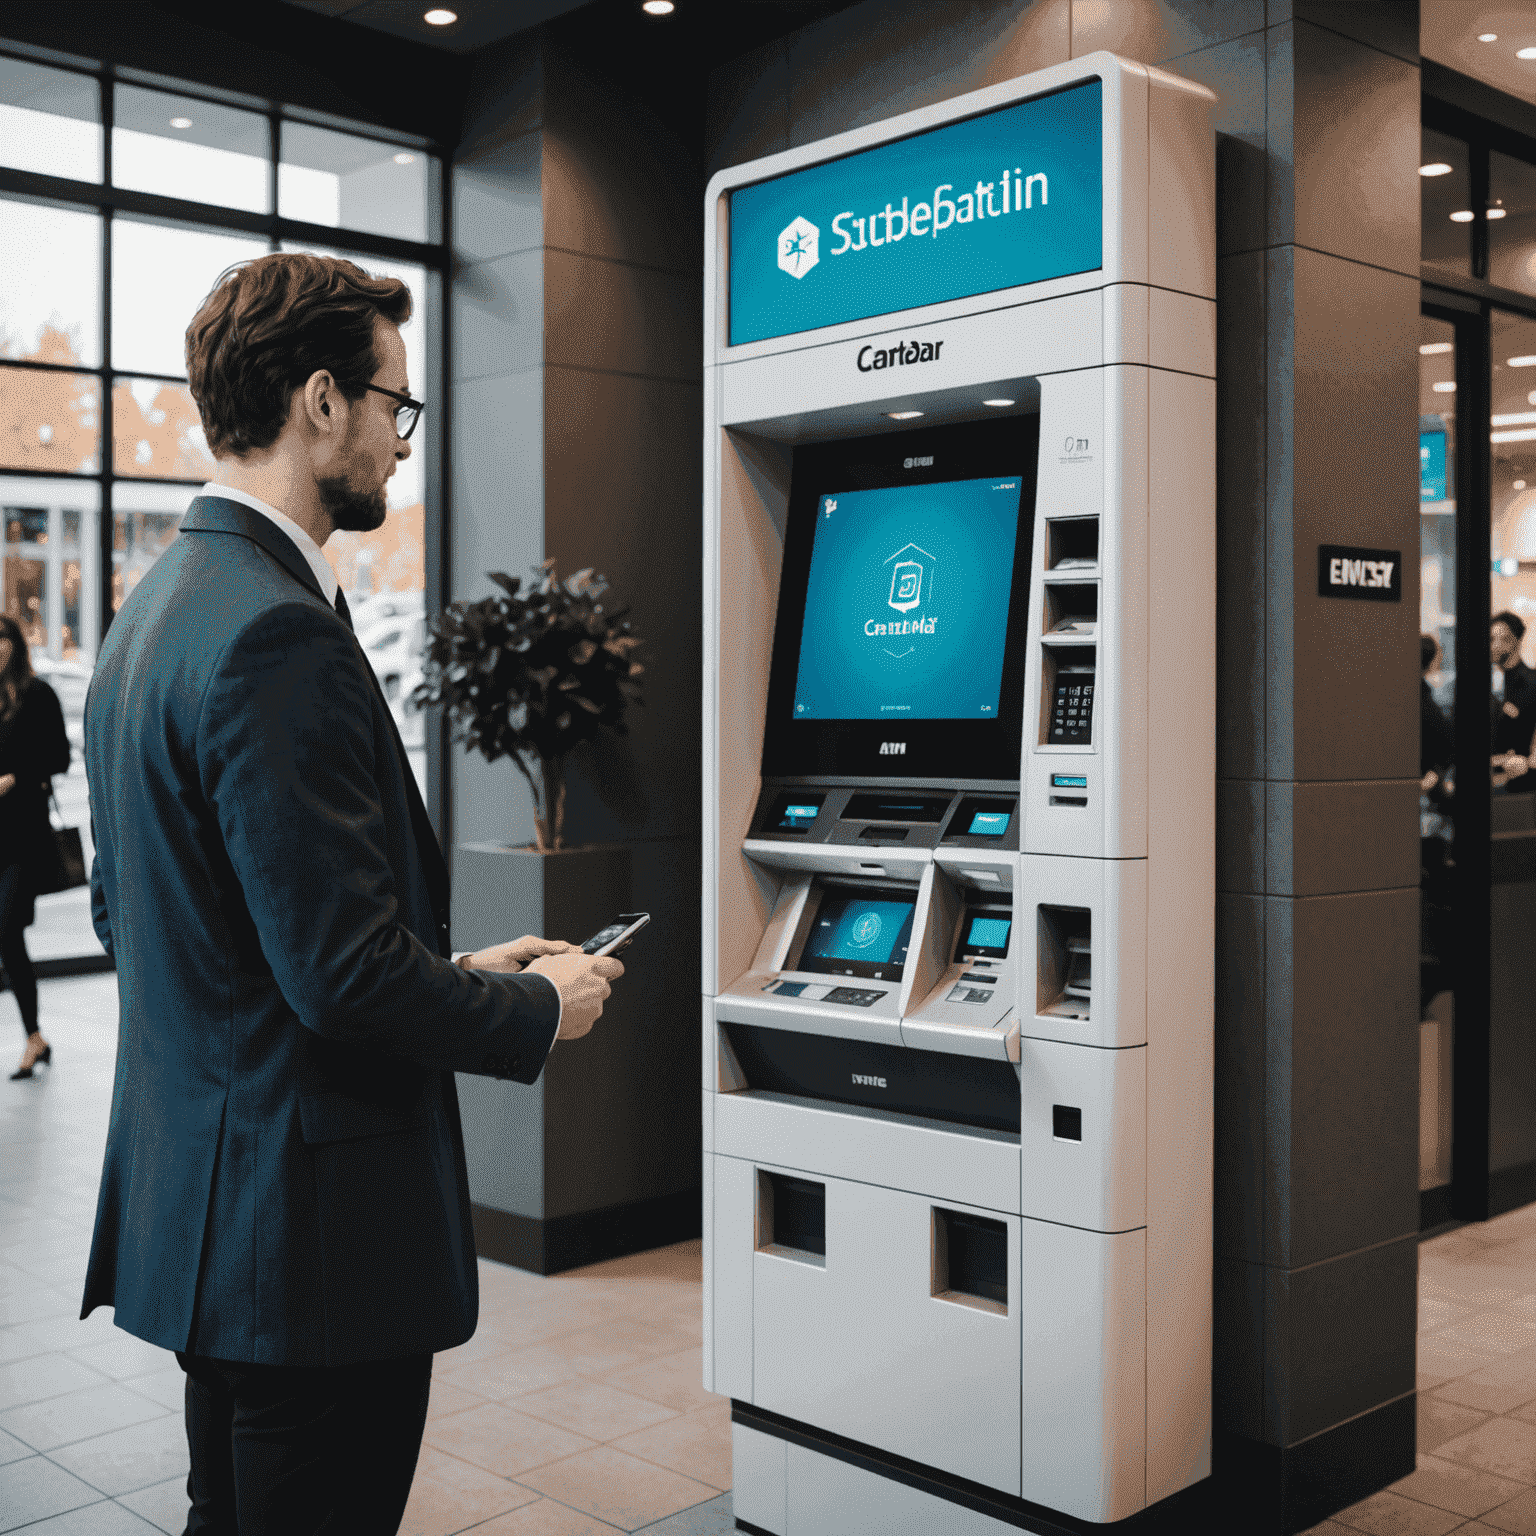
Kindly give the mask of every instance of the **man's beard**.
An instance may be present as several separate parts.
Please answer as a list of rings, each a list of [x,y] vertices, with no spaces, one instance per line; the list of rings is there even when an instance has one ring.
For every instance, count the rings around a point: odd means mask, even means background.
[[[317,484],[322,505],[337,531],[370,532],[382,527],[387,515],[386,495],[383,485],[370,492],[358,490],[351,486],[346,475],[319,478]]]

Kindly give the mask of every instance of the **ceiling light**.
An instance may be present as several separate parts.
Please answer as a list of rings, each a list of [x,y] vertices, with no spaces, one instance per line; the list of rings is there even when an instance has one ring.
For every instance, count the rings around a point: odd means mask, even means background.
[[[1520,49],[1516,53],[1516,58],[1522,60],[1536,60],[1536,47],[1528,47]]]
[[[1531,391],[1527,397],[1528,403],[1536,406],[1536,391]]]
[[[1490,220],[1496,220],[1503,219],[1507,214],[1507,210],[1501,207],[1494,206],[1486,209],[1485,214],[1486,218]]]
[[[1509,367],[1527,367],[1536,366],[1536,355],[1522,355],[1506,359]]]
[[[672,13],[675,9],[674,0],[643,0],[642,9],[648,14],[654,16],[664,16]]]
[[[1452,352],[1454,348],[1454,343],[1447,341],[1424,343],[1419,346],[1420,355],[1435,355]]]
[[[1449,381],[1434,382],[1431,386],[1432,392],[1443,394],[1454,393],[1456,389],[1456,383]]]
[[[1491,444],[1518,442],[1536,441],[1536,427],[1490,432],[1489,439]]]
[[[175,117],[169,120],[169,124],[173,129],[183,130],[192,127],[192,119],[185,117]]]
[[[1491,415],[1490,422],[1492,426],[1498,427],[1536,424],[1536,412],[1520,412],[1516,413],[1498,413]]]
[[[894,411],[885,413],[890,419],[895,420],[902,421],[921,417],[924,413],[917,410],[907,410],[905,411]]]
[[[1519,569],[1519,560],[1514,557],[1506,557],[1495,563],[1495,569],[1498,574],[1508,577],[1517,576]]]
[[[393,162],[398,165],[407,165],[413,163],[415,158],[413,154],[406,152],[400,152],[393,156]]]
[[[1490,32],[1486,32],[1478,35],[1478,40],[1487,43],[1493,42],[1498,40],[1498,34]]]
[[[429,24],[435,26],[446,26],[455,23],[458,19],[457,13],[444,8],[434,8],[424,13],[423,19]]]
[[[1526,481],[1522,479],[1518,479],[1512,482],[1512,488],[1517,491],[1526,489]]]
[[[1471,210],[1461,210],[1449,214],[1451,221],[1459,223],[1471,222],[1475,216]]]
[[[999,398],[994,398],[992,399],[987,399],[982,402],[985,406],[996,408],[1012,407],[1016,403],[1013,399]]]
[[[1419,169],[1419,174],[1423,177],[1430,178],[1452,173],[1453,167],[1445,162],[1435,162],[1423,165]]]

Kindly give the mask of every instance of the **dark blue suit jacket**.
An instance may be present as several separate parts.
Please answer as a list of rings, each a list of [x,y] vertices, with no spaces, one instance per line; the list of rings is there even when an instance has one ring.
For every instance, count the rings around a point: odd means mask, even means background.
[[[92,889],[95,929],[117,965],[121,1020],[114,1097],[82,1314],[112,1304],[118,1326],[159,1346],[245,1362],[321,1367],[448,1349],[474,1334],[479,1293],[454,1071],[535,1081],[558,1026],[558,991],[543,976],[469,973],[447,960],[448,874],[387,706],[353,634],[323,596],[297,547],[268,519],[236,502],[204,496],[193,503],[176,541],[142,579],[112,623],[87,694],[85,748],[95,844]]]

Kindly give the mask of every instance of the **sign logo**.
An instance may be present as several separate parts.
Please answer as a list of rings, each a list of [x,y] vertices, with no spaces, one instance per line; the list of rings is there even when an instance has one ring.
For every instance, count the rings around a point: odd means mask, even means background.
[[[877,913],[868,912],[861,915],[852,926],[850,937],[852,944],[857,947],[866,948],[873,944],[879,936],[883,923]]]
[[[887,1082],[883,1077],[869,1076],[851,1073],[852,1081],[855,1085],[870,1087],[887,1088]]]
[[[819,263],[819,228],[802,217],[797,215],[778,235],[778,267],[795,279],[802,279]]]
[[[917,457],[909,457],[904,460],[903,467],[909,469],[916,467],[931,467],[933,463],[933,455]]]
[[[879,749],[879,755],[905,755],[907,742],[882,742]]]
[[[1341,546],[1319,545],[1319,596],[1383,602],[1399,602],[1402,596],[1402,556],[1400,551]]]

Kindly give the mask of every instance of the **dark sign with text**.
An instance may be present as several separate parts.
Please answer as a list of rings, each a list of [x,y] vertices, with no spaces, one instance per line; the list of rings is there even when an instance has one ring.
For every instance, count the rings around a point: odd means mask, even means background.
[[[1320,596],[1341,597],[1365,601],[1398,602],[1402,595],[1402,560],[1400,551],[1324,545],[1319,547],[1318,579]]]

